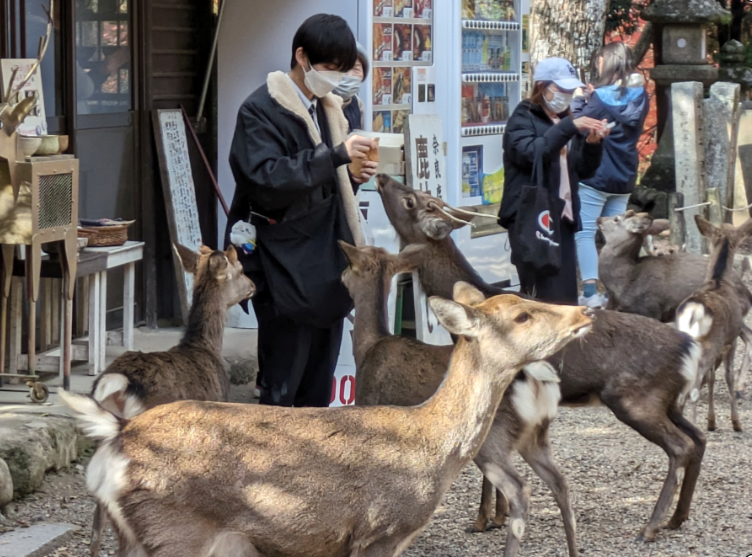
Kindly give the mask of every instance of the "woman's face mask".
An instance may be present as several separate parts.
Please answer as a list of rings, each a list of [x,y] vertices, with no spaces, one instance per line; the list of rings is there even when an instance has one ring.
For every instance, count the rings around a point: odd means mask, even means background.
[[[344,72],[334,71],[316,71],[309,62],[309,70],[305,71],[304,82],[306,86],[316,97],[320,98],[331,92],[340,85],[344,75]]]
[[[363,80],[359,77],[351,75],[345,75],[337,88],[335,88],[333,92],[344,99],[345,101],[349,100],[359,92]]]
[[[573,97],[573,93],[565,93],[553,89],[549,87],[549,92],[553,95],[551,99],[545,99],[550,110],[556,114],[564,113],[569,107]]]

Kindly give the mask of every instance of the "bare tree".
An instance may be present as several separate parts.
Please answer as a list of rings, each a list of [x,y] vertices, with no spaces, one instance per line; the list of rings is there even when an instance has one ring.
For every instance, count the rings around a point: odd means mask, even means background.
[[[569,60],[576,68],[587,71],[593,54],[603,45],[605,31],[606,17],[609,7],[609,0],[537,0],[531,3],[530,55],[531,65],[534,68],[538,61],[551,56],[557,56]]]

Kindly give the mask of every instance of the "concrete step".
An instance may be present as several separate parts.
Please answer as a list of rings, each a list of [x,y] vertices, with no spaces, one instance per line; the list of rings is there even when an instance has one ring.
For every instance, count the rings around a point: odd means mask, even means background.
[[[67,541],[78,528],[74,525],[59,523],[38,523],[26,528],[18,529],[0,536],[0,557],[44,557]]]

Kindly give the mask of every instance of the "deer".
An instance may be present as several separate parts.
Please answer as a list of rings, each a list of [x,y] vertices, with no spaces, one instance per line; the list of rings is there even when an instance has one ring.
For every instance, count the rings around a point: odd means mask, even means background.
[[[250,298],[255,293],[255,285],[244,274],[234,247],[230,246],[226,252],[213,250],[203,244],[197,253],[176,242],[175,249],[184,269],[195,276],[192,302],[184,335],[178,345],[166,351],[145,353],[132,350],[118,357],[95,381],[90,394],[93,400],[118,418],[128,420],[148,408],[178,400],[228,401],[229,381],[221,356],[223,336],[227,311],[234,305]],[[99,503],[95,510],[90,550],[92,557],[98,556],[106,519],[103,508]]]
[[[688,297],[702,287],[706,280],[707,258],[698,254],[678,252],[659,258],[639,257],[640,246],[652,235],[669,229],[669,221],[661,219],[653,220],[648,214],[629,211],[623,215],[598,218],[597,224],[606,242],[599,256],[599,272],[609,297],[609,309],[643,315],[667,322],[674,323],[677,307]],[[740,337],[745,345],[744,359],[734,395],[739,399],[743,398],[744,383],[752,356],[752,329],[742,323]],[[752,295],[737,273],[731,271],[727,277],[746,316],[752,304]]]
[[[680,246],[671,242],[669,237],[668,230],[666,230],[657,234],[647,234],[643,243],[643,249],[646,255],[657,257],[669,256],[678,253],[682,253],[686,252],[686,243]]]
[[[715,370],[723,361],[731,405],[731,419],[734,432],[742,431],[735,394],[734,358],[737,339],[742,331],[744,317],[750,306],[740,301],[733,278],[737,276],[733,269],[734,256],[739,245],[752,234],[752,220],[748,220],[738,228],[726,223],[716,226],[699,215],[695,215],[695,221],[701,234],[710,240],[712,249],[704,284],[698,290],[683,301],[677,310],[675,323],[678,330],[686,332],[702,344],[702,356],[698,378],[690,398],[690,408],[693,422],[696,422],[698,394],[704,383],[708,383],[708,411],[707,424],[708,430],[716,430],[716,420],[714,404]]]
[[[129,555],[140,551],[151,557],[238,557],[283,555],[287,557],[391,557],[400,555],[425,528],[446,491],[467,463],[476,456],[492,424],[502,396],[522,366],[543,359],[589,332],[592,322],[585,308],[549,305],[509,295],[479,301],[480,295],[472,286],[460,282],[454,290],[454,301],[433,296],[428,302],[442,325],[459,337],[444,380],[434,395],[419,407],[357,406],[334,408],[288,408],[200,401],[180,401],[158,406],[124,421],[90,397],[61,392],[60,396],[72,410],[85,433],[100,444],[87,469],[87,486],[96,499],[105,506]]]
[[[596,309],[592,331],[585,342],[572,344],[546,360],[559,372],[560,405],[575,406],[602,404],[609,408],[620,421],[663,449],[669,459],[669,469],[650,519],[637,538],[646,542],[653,541],[677,491],[681,493],[675,511],[668,523],[669,528],[678,529],[688,518],[692,499],[706,445],[705,435],[681,413],[697,377],[701,346],[688,335],[668,325],[643,316]],[[389,219],[404,243],[427,244],[426,256],[418,270],[419,281],[427,296],[440,296],[458,280],[467,281],[488,297],[498,295],[502,289],[484,282],[457,248],[450,235],[452,231],[468,224],[473,217],[472,211],[454,209],[427,193],[410,188],[380,173],[376,178],[376,184]],[[482,500],[492,498],[494,486],[492,479],[484,477]],[[496,489],[497,500],[503,495]]]
[[[386,307],[392,277],[399,273],[412,271],[421,263],[426,245],[409,245],[398,254],[391,254],[382,248],[367,246],[357,248],[340,240],[340,244],[350,264],[341,277],[354,301],[353,347],[356,366],[356,387],[355,404],[367,406],[383,405],[412,406],[421,404],[435,393],[444,378],[454,346],[436,346],[405,337],[389,334],[388,319]],[[550,488],[560,509],[564,525],[570,557],[577,557],[575,518],[571,506],[567,481],[556,465],[549,439],[549,425],[556,415],[559,398],[558,377],[550,366],[536,363],[527,365],[516,376],[501,401],[489,433],[474,460],[483,473],[497,480],[504,497],[497,499],[496,517],[491,517],[492,497],[485,499],[476,521],[468,532],[479,532],[503,526],[506,501],[510,501],[510,522],[514,527],[508,529],[504,557],[512,557],[518,554],[530,500],[530,488],[524,477],[517,472],[512,459],[513,452],[518,452]]]

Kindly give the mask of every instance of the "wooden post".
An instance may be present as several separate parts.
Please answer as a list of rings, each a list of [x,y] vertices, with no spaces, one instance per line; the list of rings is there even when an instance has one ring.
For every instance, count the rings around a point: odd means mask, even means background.
[[[670,240],[672,244],[681,247],[686,243],[686,223],[683,211],[676,211],[675,208],[682,208],[684,205],[684,195],[680,192],[674,192],[669,194],[668,199],[668,206],[670,226]]]

